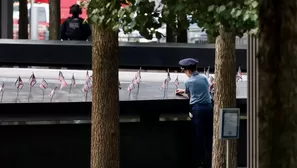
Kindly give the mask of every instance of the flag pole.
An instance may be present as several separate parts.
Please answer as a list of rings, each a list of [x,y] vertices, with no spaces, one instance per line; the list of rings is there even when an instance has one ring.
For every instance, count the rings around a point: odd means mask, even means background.
[[[167,79],[166,86],[166,97],[168,97],[168,93],[169,81]],[[169,67],[167,70],[167,76],[169,74]],[[167,77],[167,78],[168,78],[169,77]]]
[[[19,88],[17,88],[17,95],[16,99],[18,99],[19,95]]]
[[[1,96],[1,103],[2,103],[4,92],[5,91],[2,91]]]
[[[87,101],[88,95],[88,90],[86,90],[85,97],[85,101]]]
[[[55,92],[54,92],[50,99],[50,102],[52,102],[52,100],[55,94]]]
[[[51,103],[55,94],[55,90],[51,96],[50,101]]]
[[[72,85],[71,83],[69,90],[69,96],[71,93],[72,89]]]
[[[136,99],[137,99],[139,91],[140,85],[140,79],[137,86]],[[142,68],[140,66],[139,73],[140,74],[138,74],[141,79],[141,70]],[[137,79],[136,78],[136,80],[137,80]]]
[[[163,99],[165,99],[166,95],[166,83],[165,85],[166,80],[165,78],[164,83],[164,87],[163,91],[164,89],[163,94]]]
[[[44,91],[45,93],[44,89],[42,89],[43,93],[42,102],[44,99]]]

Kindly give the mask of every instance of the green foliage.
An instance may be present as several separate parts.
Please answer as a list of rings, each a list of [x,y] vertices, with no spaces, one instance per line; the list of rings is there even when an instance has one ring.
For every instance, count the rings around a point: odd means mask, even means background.
[[[128,5],[122,8],[119,0],[85,0],[81,2],[81,5],[87,9],[88,19],[89,24],[98,24],[102,29],[111,28],[115,31],[122,29],[125,33],[129,33],[135,30],[139,31],[142,36],[148,39],[152,39],[154,35],[158,38],[161,38],[162,34],[155,30],[159,28],[163,25],[159,21],[160,11],[156,9],[155,2],[148,0],[128,0],[133,5]]]
[[[190,24],[195,23],[200,27],[206,30],[206,33],[214,37],[218,35],[218,26],[222,24],[227,31],[234,32],[237,36],[241,37],[244,33],[249,32],[255,34],[258,32],[258,4],[257,0],[161,0],[163,5],[162,8],[156,6],[154,1],[150,0],[129,0],[128,5],[122,9],[120,3],[122,2],[118,0],[82,0],[82,4],[87,10],[88,18],[88,22],[92,24],[98,24],[102,29],[111,28],[115,31],[122,29],[125,33],[129,33],[135,30],[139,32],[144,38],[151,39],[154,37],[160,38],[164,35],[157,31],[164,23],[171,27],[175,33],[188,28]],[[179,23],[179,27],[176,28],[177,23]],[[190,20],[188,16],[192,16]]]
[[[189,24],[187,23],[197,23],[199,27],[205,29],[207,34],[215,37],[220,34],[218,31],[219,25],[223,25],[227,31],[234,32],[237,36],[242,37],[243,34],[247,32],[255,34],[258,32],[258,2],[255,0],[197,0],[186,0],[188,1],[180,0],[175,3],[171,0],[164,0],[162,1],[165,5],[165,8],[163,10],[164,19],[169,25],[174,21],[169,19],[171,19],[173,15],[186,15],[191,16],[191,19],[187,20],[189,22],[183,24],[184,28],[188,28]]]

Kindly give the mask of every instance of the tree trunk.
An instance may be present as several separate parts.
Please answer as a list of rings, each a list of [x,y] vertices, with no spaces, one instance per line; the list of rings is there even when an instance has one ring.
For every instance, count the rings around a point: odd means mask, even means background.
[[[176,41],[173,30],[170,26],[166,26],[166,43],[175,43]]]
[[[179,31],[177,37],[177,43],[188,43],[188,32],[187,28],[183,28],[182,23],[183,21],[187,20],[187,17],[185,16],[182,17],[180,16],[183,20],[179,20],[181,21],[177,23],[178,31]]]
[[[91,154],[91,168],[119,168],[119,101],[118,82],[119,52],[118,34],[110,29],[104,30],[94,24],[92,27],[92,62],[93,78],[92,101],[92,109]]]
[[[185,30],[182,30],[178,33],[177,38],[177,42],[180,43],[188,43],[187,29],[183,29]]]
[[[296,71],[297,67],[297,39],[296,41],[297,33],[297,6],[296,1],[278,0],[280,1],[260,0],[260,7],[259,19],[260,27],[259,50],[259,94],[260,98],[259,111],[259,167],[280,168],[295,168],[297,164],[297,105],[296,101],[297,97],[297,92],[296,88],[297,84],[297,75]]]
[[[28,39],[28,13],[27,4],[27,0],[19,0],[19,21],[18,26],[19,24],[18,33],[18,39]]]
[[[232,108],[236,107],[236,81],[235,79],[236,75],[236,71],[235,42],[235,37],[234,33],[226,32],[222,26],[219,31],[221,35],[216,38],[216,47],[215,70],[215,86],[214,103],[215,101],[214,108],[214,121],[213,143],[212,164],[212,168],[226,168],[225,156],[226,148],[225,141],[218,139],[219,131],[219,108]],[[231,168],[237,168],[237,140],[231,140],[230,143],[231,148],[230,152],[231,162]]]
[[[50,15],[49,28],[49,40],[60,40],[60,0],[49,0],[49,11]]]

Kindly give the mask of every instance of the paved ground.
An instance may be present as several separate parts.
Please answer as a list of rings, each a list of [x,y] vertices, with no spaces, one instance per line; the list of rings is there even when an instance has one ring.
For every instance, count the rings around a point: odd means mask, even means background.
[[[2,96],[2,103],[12,103],[19,102],[17,103],[40,102],[50,102],[50,93],[52,88],[61,86],[58,80],[57,81],[59,70],[39,69],[4,68],[0,68],[0,81],[6,81],[5,85],[4,92],[0,92],[0,100]],[[167,76],[167,73],[153,72],[141,72],[142,80],[139,89],[138,97],[136,87],[129,96],[127,89],[136,71],[132,72],[120,71],[119,74],[122,89],[119,92],[120,96],[120,100],[140,100],[163,99],[180,99],[183,97],[175,96],[174,92],[176,88],[173,82],[178,74],[181,89],[184,85],[183,83],[187,78],[183,73],[171,73],[171,81],[170,81],[168,90],[164,95],[164,90],[159,89],[162,83]],[[75,102],[86,101],[84,94],[82,90],[86,74],[86,71],[78,70],[62,70],[67,82],[70,83],[71,76],[74,74],[77,83],[76,87],[72,89],[71,93],[69,95],[69,85],[61,90],[57,90],[52,102]],[[244,74],[242,82],[237,82],[237,98],[247,98],[247,84],[246,77]],[[31,96],[29,93],[29,78],[33,71],[37,79],[37,84],[32,89]],[[22,77],[24,84],[23,89],[19,91],[19,95],[17,98],[17,90],[14,84],[15,81],[18,76]],[[46,89],[43,97],[43,92],[39,86],[39,85],[43,77],[48,83],[48,89]],[[89,92],[87,99],[87,101],[91,101],[91,93]],[[89,74],[92,74],[90,70]]]

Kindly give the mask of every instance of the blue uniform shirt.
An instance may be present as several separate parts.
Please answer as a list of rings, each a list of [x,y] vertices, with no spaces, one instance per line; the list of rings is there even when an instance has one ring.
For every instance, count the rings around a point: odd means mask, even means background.
[[[185,93],[190,94],[190,104],[192,105],[197,103],[198,104],[211,104],[211,96],[209,92],[209,84],[207,79],[205,76],[201,75],[196,71],[197,72],[193,72],[192,76],[187,80],[185,82]]]

